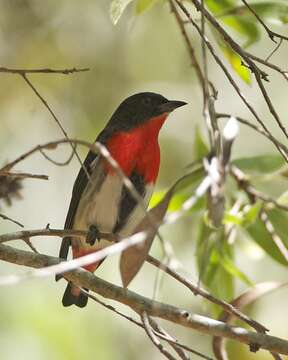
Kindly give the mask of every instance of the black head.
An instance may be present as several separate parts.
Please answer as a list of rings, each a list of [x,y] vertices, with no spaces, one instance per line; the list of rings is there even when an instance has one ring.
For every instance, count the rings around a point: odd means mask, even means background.
[[[111,134],[117,131],[127,131],[136,127],[149,120],[162,114],[171,112],[175,109],[186,104],[185,102],[181,101],[171,101],[167,99],[161,95],[155,93],[149,92],[143,92],[131,96],[127,98],[121,103],[112,116],[102,133],[111,135]]]

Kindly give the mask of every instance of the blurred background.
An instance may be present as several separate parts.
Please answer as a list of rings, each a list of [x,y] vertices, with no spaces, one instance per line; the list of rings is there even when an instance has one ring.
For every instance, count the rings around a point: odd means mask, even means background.
[[[30,79],[53,109],[70,137],[93,141],[120,102],[127,96],[140,91],[154,91],[172,99],[188,101],[189,105],[172,114],[161,132],[162,164],[156,189],[164,190],[183,174],[185,166],[193,161],[193,142],[196,126],[206,136],[202,115],[202,96],[180,32],[167,4],[161,1],[141,16],[135,16],[133,6],[129,7],[115,27],[109,17],[110,2],[106,0],[86,0],[81,2],[74,0],[50,1],[24,0],[0,0],[0,66],[19,68],[56,68],[89,67],[91,71],[67,75],[30,75]],[[1,360],[27,359],[31,360],[126,359],[159,359],[160,355],[141,330],[90,300],[86,309],[62,308],[61,300],[65,285],[64,279],[57,284],[52,278],[27,281],[16,286],[0,288],[0,338]],[[38,144],[63,138],[59,128],[46,109],[20,76],[0,73],[0,145],[2,165]],[[80,166],[75,158],[67,167],[55,167],[38,153],[19,164],[16,170],[49,175],[49,182],[31,179],[23,181],[22,200],[13,202],[11,208],[1,203],[1,212],[18,220],[28,229],[44,228],[48,222],[51,228],[62,228],[70,200],[72,186]],[[238,242],[236,263],[254,283],[270,280],[287,281],[287,270],[267,256],[256,244],[246,239]],[[180,270],[197,283],[198,276],[195,264],[195,241],[197,234],[196,218],[186,216],[176,224],[164,227],[161,231],[164,237],[171,242],[176,258],[183,264]],[[287,290],[282,289],[262,299],[249,309],[249,315],[263,323],[276,336],[287,338],[288,328],[283,316],[287,308]],[[190,309],[196,313],[211,315],[211,309],[208,303],[199,297],[194,297],[182,286],[165,276],[156,299]],[[219,92],[216,108],[220,112],[230,113],[252,119],[240,100],[234,93],[218,67],[209,59],[209,72]],[[242,126],[233,151],[233,158],[274,152],[272,145],[257,134]],[[195,332],[164,324],[174,334],[193,348],[211,355],[210,337]],[[280,132],[274,125],[261,96],[254,85],[249,86],[237,79],[243,91],[251,100],[264,121],[281,140]],[[268,89],[283,119],[287,123],[287,94],[278,75],[272,74]],[[152,296],[156,272],[146,264],[129,288],[149,297]],[[106,259],[96,275],[119,285],[118,257]],[[270,359],[271,355],[261,351],[256,354],[249,353],[246,347],[229,343],[230,359]],[[57,256],[61,239],[43,237],[32,240],[38,251]],[[249,49],[256,54],[266,56],[273,48],[273,43],[263,35],[261,42]],[[70,155],[70,146],[64,145],[48,153],[54,160],[63,161]],[[2,262],[0,266],[1,275],[21,273],[28,270]],[[273,59],[275,63],[287,65],[288,51],[284,43]],[[14,224],[0,220],[0,232],[4,233],[19,230]],[[285,189],[286,184],[282,182],[268,190],[277,195]],[[153,255],[161,257],[161,249],[156,240],[152,250]],[[200,55],[199,39],[191,32],[193,44]],[[248,287],[242,283],[236,284],[236,296]],[[81,158],[85,157],[86,149],[78,148]],[[11,245],[27,248],[21,242],[15,242]],[[288,33],[283,26],[279,31]]]

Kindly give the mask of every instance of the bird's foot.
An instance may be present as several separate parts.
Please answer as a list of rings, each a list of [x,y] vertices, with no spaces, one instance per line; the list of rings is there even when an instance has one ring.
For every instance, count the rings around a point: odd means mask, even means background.
[[[93,245],[94,245],[96,240],[99,239],[99,233],[98,228],[94,225],[90,225],[86,238],[86,242],[92,246]]]

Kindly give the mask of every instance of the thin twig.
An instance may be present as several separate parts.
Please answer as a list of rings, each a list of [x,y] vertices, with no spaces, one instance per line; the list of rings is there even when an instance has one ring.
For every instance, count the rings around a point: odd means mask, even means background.
[[[63,229],[58,229],[44,228],[46,229],[30,230],[25,230],[7,234],[0,235],[0,243],[4,243],[4,242],[22,239],[34,237],[45,236],[50,236],[63,238],[69,236],[81,237],[86,238],[87,236],[87,230],[84,231],[80,230],[72,230],[68,229],[62,230]],[[99,236],[103,239],[113,242],[119,241],[119,238],[116,234],[99,232]]]
[[[204,76],[201,69],[200,65],[195,54],[195,51],[190,40],[182,20],[172,0],[169,0],[170,7],[172,12],[174,15],[180,30],[183,36],[186,45],[188,50],[192,65],[195,69],[198,80],[202,88],[204,88]]]
[[[251,198],[256,199],[254,200],[259,199],[266,203],[270,204],[269,203],[282,210],[288,211],[288,206],[280,203],[276,200],[268,195],[265,194],[258,190],[253,187],[245,174],[238,168],[234,165],[233,164],[230,168],[230,174],[233,176],[237,183],[240,189],[244,190],[249,196]]]
[[[2,220],[7,220],[14,223],[20,227],[24,228],[24,225],[17,221],[1,213],[0,214],[0,218],[4,219]]]
[[[64,135],[67,140],[70,140],[66,131],[63,127],[60,121],[48,103],[39,92],[28,78],[25,73],[20,74],[24,80],[36,95],[47,109]],[[86,167],[84,166],[82,161],[79,155],[76,150],[75,145],[72,143],[68,141],[69,142],[74,153],[82,168],[90,182],[90,176]]]
[[[270,234],[271,238],[276,246],[287,262],[288,265],[288,250],[282,240],[277,234],[273,225],[269,219],[268,215],[266,211],[262,210],[260,214],[260,218],[262,221],[268,233]]]
[[[8,171],[1,171],[0,169],[0,177],[3,176],[5,176],[10,177],[23,179],[28,178],[34,179],[49,180],[49,178],[47,175],[26,173],[21,172],[17,173],[12,173]]]
[[[28,238],[23,238],[23,240],[34,253],[39,253],[36,248],[32,243],[30,240],[30,238],[26,237]]]
[[[287,82],[288,80],[288,72],[284,70],[283,70],[278,66],[267,61],[269,60],[265,59],[265,60],[257,56],[246,51],[245,50],[246,55],[253,60],[262,64],[274,70],[282,75]]]
[[[77,68],[57,69],[44,68],[40,69],[15,69],[4,67],[0,67],[0,73],[17,74],[21,75],[30,74],[40,74],[38,73],[45,74],[62,74],[66,75],[79,72],[85,72],[91,70],[88,68]]]
[[[282,44],[283,40],[284,39],[280,39],[280,40],[276,46],[270,53],[265,60],[267,63],[271,58],[278,50]]]
[[[241,123],[251,128],[257,132],[264,136],[274,144],[277,148],[277,150],[279,146],[285,153],[288,157],[288,148],[278,140],[271,134],[265,130],[243,118],[238,116],[235,116],[235,119]],[[232,116],[229,114],[221,113],[217,113],[217,118],[229,118]]]
[[[72,150],[71,154],[69,156],[66,160],[62,162],[56,161],[54,160],[45,153],[44,150],[40,149],[40,153],[42,154],[44,158],[53,164],[57,166],[66,166],[70,163],[74,156],[74,150]],[[76,146],[78,145],[75,145],[75,149],[76,151]]]
[[[151,326],[151,328],[154,334],[157,336],[157,334],[162,334],[166,338],[170,345],[179,356],[182,360],[190,360],[190,358],[188,354],[180,347],[177,344],[177,340],[173,337],[165,330],[161,327],[160,326],[156,321],[151,318],[149,318],[149,322]],[[172,340],[172,342],[168,341],[171,340]]]
[[[144,326],[144,329],[147,335],[155,346],[167,359],[172,360],[176,360],[176,358],[168,352],[157,338],[154,333],[151,327],[149,322],[149,318],[146,312],[144,311],[141,315],[142,322]]]

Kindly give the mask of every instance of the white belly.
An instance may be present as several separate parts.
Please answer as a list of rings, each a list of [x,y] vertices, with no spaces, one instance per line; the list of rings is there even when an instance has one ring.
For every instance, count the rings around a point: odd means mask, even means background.
[[[83,194],[75,216],[73,228],[75,229],[84,230],[89,229],[90,225],[95,225],[100,232],[104,232],[111,233],[118,219],[119,204],[121,200],[122,189],[124,185],[122,181],[117,174],[110,175],[109,173],[105,178],[100,188],[96,189],[96,186],[99,186],[99,182],[92,178],[93,183],[88,184],[86,189]],[[125,224],[119,233],[122,236],[130,236],[135,228],[145,215],[143,209],[140,205],[136,205],[135,209],[131,213]],[[112,244],[111,243],[102,239],[95,242],[92,246],[87,243],[84,238],[78,239],[73,238],[74,243],[76,240],[78,246],[82,249],[93,250],[98,250]],[[146,209],[153,191],[153,185],[147,186],[145,195],[143,199]]]

